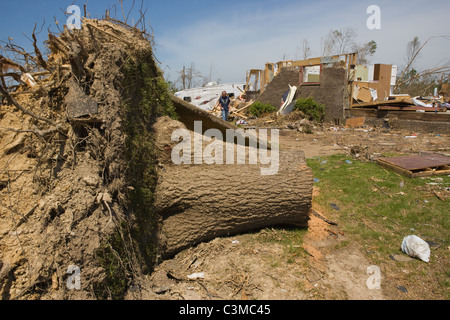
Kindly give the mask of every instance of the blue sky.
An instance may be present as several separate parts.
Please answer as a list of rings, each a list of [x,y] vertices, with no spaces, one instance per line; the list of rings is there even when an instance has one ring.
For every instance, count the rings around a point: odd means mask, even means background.
[[[298,59],[298,48],[304,39],[309,40],[313,56],[321,56],[321,39],[331,30],[351,27],[357,31],[359,43],[375,40],[379,46],[371,62],[376,63],[396,64],[400,67],[405,65],[405,46],[416,35],[423,42],[431,36],[450,35],[448,16],[450,12],[450,1],[446,0],[370,0],[348,1],[334,0],[298,1],[290,0],[242,0],[238,1],[196,0],[180,0],[150,1],[146,0],[143,7],[148,9],[146,19],[153,28],[156,42],[155,53],[167,77],[174,81],[178,76],[178,71],[194,62],[195,67],[205,75],[209,75],[211,66],[213,80],[219,79],[223,82],[244,81],[246,70],[254,68],[262,68],[266,62],[277,62],[283,58]],[[63,25],[68,18],[62,13],[73,1],[60,0],[40,1],[23,0],[11,1],[2,0],[2,18],[0,22],[0,40],[7,40],[10,36],[20,45],[31,49],[31,43],[23,34],[30,35],[36,22],[39,30],[45,19],[45,28],[39,35],[39,42],[46,39],[47,27],[56,32],[54,17]],[[424,49],[416,65],[419,70],[450,61],[450,40],[438,38],[430,41]],[[81,7],[86,4],[91,17],[102,17],[108,8],[119,17],[123,16],[117,0],[76,0],[75,4]],[[378,5],[381,10],[381,30],[369,30],[365,24],[370,15],[365,12],[369,5]],[[131,6],[132,0],[124,0],[126,14]],[[141,1],[136,0],[135,8],[140,7]],[[137,16],[132,13],[130,19]]]

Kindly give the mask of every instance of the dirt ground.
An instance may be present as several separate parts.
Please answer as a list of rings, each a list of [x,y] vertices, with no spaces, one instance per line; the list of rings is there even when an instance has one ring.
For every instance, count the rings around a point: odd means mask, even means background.
[[[367,282],[371,274],[367,272],[370,266],[363,248],[356,243],[349,242],[346,235],[336,226],[331,225],[312,214],[307,230],[297,231],[302,234],[302,239],[295,238],[296,231],[279,229],[265,229],[258,232],[216,239],[181,252],[172,259],[164,261],[151,276],[136,285],[136,290],[130,290],[127,299],[183,299],[187,300],[212,299],[273,299],[277,300],[332,299],[370,300],[400,299],[401,293],[386,289],[368,289]],[[431,151],[450,152],[449,136],[398,131],[374,130],[369,131],[336,129],[331,127],[316,130],[311,134],[300,133],[296,130],[282,130],[280,134],[280,148],[303,150],[307,158],[327,156],[340,153],[352,154],[355,158],[372,159],[382,154],[427,152]],[[313,207],[326,216],[327,212],[313,201]],[[195,279],[187,278],[200,272],[202,277]],[[292,239],[288,245],[282,239]],[[315,188],[315,196],[321,191]]]
[[[141,290],[129,293],[127,299],[174,299],[197,300],[217,299],[244,300],[311,300],[322,299],[381,300],[386,298],[381,290],[370,289],[365,285],[368,278],[367,269],[370,265],[358,245],[354,243],[339,249],[339,243],[346,241],[346,236],[337,228],[314,216],[311,216],[308,229],[304,231],[303,241],[293,242],[289,247],[277,241],[285,237],[289,230],[275,229],[265,229],[259,232],[215,239],[207,243],[202,243],[178,254],[172,259],[163,262],[147,280],[138,284]],[[203,272],[204,278],[190,280],[187,276]]]

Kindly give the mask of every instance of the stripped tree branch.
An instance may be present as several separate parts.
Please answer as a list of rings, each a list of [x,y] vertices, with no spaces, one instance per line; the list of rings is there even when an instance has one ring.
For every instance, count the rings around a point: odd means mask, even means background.
[[[49,70],[48,64],[47,63],[43,57],[42,54],[37,45],[37,40],[35,32],[36,27],[36,23],[32,33],[33,43],[34,50],[37,57],[37,59],[39,63],[44,69]]]
[[[424,43],[415,53],[411,58],[406,67],[403,71],[401,75],[398,79],[395,89],[398,89],[399,85],[404,83],[403,79],[406,73],[409,69],[412,64],[418,56],[420,52],[427,44],[431,39],[438,38],[443,38],[449,40],[450,38],[449,36],[433,36],[429,38],[424,42]]]
[[[19,70],[24,73],[26,73],[26,70],[19,64],[1,55],[0,56],[0,71],[5,71],[9,68]]]

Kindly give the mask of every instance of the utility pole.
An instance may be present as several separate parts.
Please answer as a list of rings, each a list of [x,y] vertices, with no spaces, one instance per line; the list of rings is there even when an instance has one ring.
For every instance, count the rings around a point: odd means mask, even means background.
[[[212,78],[213,66],[213,61],[211,61],[209,76],[209,82],[212,82]]]
[[[183,90],[187,89],[186,88],[186,81],[185,66],[183,66],[183,69],[181,77],[182,77]]]

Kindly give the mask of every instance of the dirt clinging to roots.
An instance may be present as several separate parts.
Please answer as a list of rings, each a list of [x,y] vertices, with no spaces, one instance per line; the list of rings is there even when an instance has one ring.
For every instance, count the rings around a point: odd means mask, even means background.
[[[58,36],[50,35],[46,44],[50,51],[48,61],[40,68],[46,75],[37,78],[37,86],[32,88],[22,85],[6,99],[8,103],[0,108],[0,200],[0,295],[2,299],[95,299],[122,298],[135,278],[152,270],[158,251],[154,239],[157,229],[156,219],[151,214],[152,194],[156,179],[154,172],[155,156],[153,151],[151,125],[159,115],[172,114],[166,86],[154,61],[150,38],[138,30],[115,21],[85,19],[81,30],[65,31]],[[81,280],[80,290],[71,290],[76,283],[78,274]],[[17,105],[32,112],[25,114]]]

